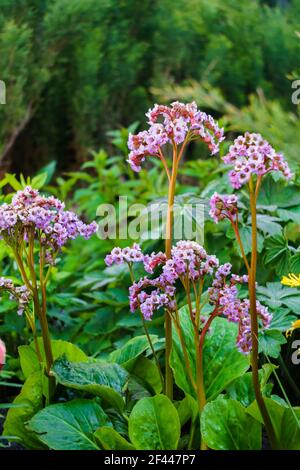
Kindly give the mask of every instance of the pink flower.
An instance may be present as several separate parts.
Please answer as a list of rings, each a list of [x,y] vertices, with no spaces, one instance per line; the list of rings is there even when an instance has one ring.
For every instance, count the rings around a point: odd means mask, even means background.
[[[292,174],[289,167],[282,154],[277,153],[271,145],[259,134],[246,132],[243,136],[238,137],[230,148],[228,154],[223,157],[224,162],[233,166],[233,170],[229,171],[229,177],[233,188],[238,189],[245,184],[248,183],[252,174],[262,176],[271,171],[281,172],[286,179],[292,178]]]
[[[6,348],[4,343],[0,338],[0,371],[5,363],[6,352]]]
[[[64,210],[64,203],[52,196],[48,197],[41,195],[39,191],[28,186],[23,190],[17,192],[14,196],[11,204],[2,204],[0,207],[0,234],[8,244],[12,244],[17,243],[20,238],[27,240],[30,233],[39,237],[46,248],[46,256],[49,263],[53,263],[53,255],[60,250],[63,245],[69,240],[81,236],[87,239],[97,230],[97,223],[86,224],[81,221],[74,212]]]
[[[237,207],[237,203],[238,199],[236,195],[221,195],[215,192],[210,200],[210,210],[209,214],[213,219],[217,223],[222,220],[226,218],[232,220],[234,220],[238,210]]]
[[[133,171],[138,172],[141,170],[141,165],[147,156],[151,156],[160,158],[161,149],[165,144],[178,145],[182,144],[185,140],[198,139],[204,141],[213,155],[218,152],[220,142],[224,140],[224,130],[219,128],[218,125],[211,116],[198,110],[195,102],[186,104],[178,102],[173,102],[170,106],[160,105],[156,105],[145,114],[148,117],[149,129],[141,132],[135,135],[129,134],[128,147],[130,151],[128,161]]]

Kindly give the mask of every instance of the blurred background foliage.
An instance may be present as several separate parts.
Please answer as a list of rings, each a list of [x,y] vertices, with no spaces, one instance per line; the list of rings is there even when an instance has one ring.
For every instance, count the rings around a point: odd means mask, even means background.
[[[292,393],[292,401],[299,402],[300,392],[295,384],[300,378],[299,368],[291,364],[291,339],[286,340],[283,333],[300,312],[300,297],[296,290],[279,285],[282,274],[300,271],[300,152],[300,125],[299,106],[292,103],[292,80],[300,79],[300,1],[217,0],[18,0],[0,0],[0,79],[6,82],[8,103],[0,108],[0,184],[2,201],[11,199],[11,193],[29,184],[62,199],[85,219],[91,222],[100,203],[117,203],[119,196],[127,196],[130,203],[147,204],[166,195],[167,181],[158,163],[152,160],[137,177],[126,163],[128,134],[145,126],[145,111],[157,101],[168,103],[174,100],[188,101],[195,100],[202,109],[213,114],[225,128],[227,137],[221,152],[225,152],[231,140],[239,133],[247,130],[259,132],[284,154],[295,172],[294,182],[289,187],[270,176],[265,179],[259,202],[258,229],[260,299],[277,314],[271,328],[261,339],[262,350],[280,364],[287,364],[280,372],[284,384]],[[103,240],[93,237],[89,242],[75,241],[65,249],[51,279],[48,312],[53,337],[75,342],[90,355],[103,358],[134,335],[142,334],[141,319],[128,313],[128,295],[129,277],[122,267],[104,268],[104,256],[116,244],[129,244],[130,240]],[[203,145],[192,143],[186,153],[177,188],[179,204],[197,199],[204,204],[207,217],[208,197],[215,191],[230,192],[225,170],[217,157],[209,157]],[[10,357],[7,368],[7,374],[21,374],[17,357],[17,345],[27,343],[30,337],[23,317],[17,317],[13,303],[2,297],[0,307],[0,337],[6,341]],[[221,262],[232,261],[235,272],[243,272],[242,261],[227,223],[205,223],[205,245],[209,252],[218,256]],[[242,238],[249,252],[249,200],[241,192]],[[0,245],[1,275],[18,276],[10,253]],[[158,314],[151,324],[151,333],[163,335],[163,317]],[[163,248],[162,240],[142,243],[147,251]]]
[[[158,99],[165,101],[176,98],[196,99],[198,104],[220,116],[225,115],[228,128],[237,131],[261,129],[279,147],[289,145],[288,152],[293,159],[296,155],[300,132],[298,111],[291,101],[291,80],[300,68],[300,45],[299,32],[300,0],[281,1],[237,0],[147,0],[141,2],[135,0],[0,0],[0,78],[7,84],[7,104],[0,109],[0,157],[2,169],[22,170],[31,173],[51,160],[57,160],[59,170],[69,170],[88,158],[88,150],[108,145],[106,131],[138,121],[143,125],[145,120],[144,111]]]

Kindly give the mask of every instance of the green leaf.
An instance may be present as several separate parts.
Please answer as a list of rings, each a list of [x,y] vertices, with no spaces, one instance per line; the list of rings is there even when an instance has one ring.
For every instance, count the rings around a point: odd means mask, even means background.
[[[242,226],[240,229],[240,235],[243,245],[245,253],[246,254],[247,254],[251,253],[252,249],[252,230],[251,226]],[[262,251],[264,243],[264,238],[259,232],[257,235],[257,251],[260,253]]]
[[[259,334],[259,351],[262,352],[271,357],[276,358],[280,355],[281,345],[286,343],[286,339],[280,331],[276,330],[268,329],[264,329]]]
[[[162,384],[160,378],[160,374],[159,374],[157,366],[155,362],[143,356],[140,356],[135,363],[131,371],[131,374],[137,377],[142,380],[145,384],[149,385],[154,393],[155,394],[159,394],[162,390]]]
[[[162,395],[153,396],[141,399],[134,407],[129,418],[129,436],[131,441],[137,450],[176,450],[180,435],[180,423],[177,411],[175,407],[167,397]]]
[[[33,432],[27,430],[25,426],[28,421],[41,409],[43,405],[42,382],[42,373],[38,371],[30,375],[25,382],[19,395],[13,400],[13,407],[9,409],[5,420],[3,433],[6,435],[14,436],[18,437],[25,446],[29,449],[40,449],[44,448]]]
[[[300,298],[299,293],[296,289],[284,286],[278,282],[270,283],[270,282],[266,284],[266,287],[260,286],[257,287],[257,292],[259,300],[273,309],[277,309],[283,306],[287,307],[291,311],[296,313],[300,312]],[[276,312],[273,316],[276,317]]]
[[[299,205],[300,201],[299,189],[293,185],[286,186],[283,181],[274,182],[274,181],[270,176],[269,178],[265,178],[261,189],[259,195],[258,201],[258,205],[271,206],[276,206],[282,208],[286,208]]]
[[[178,407],[177,409],[181,425],[182,426],[191,419],[192,422],[194,422],[198,415],[199,410],[197,401],[190,395],[187,394],[184,399],[179,402]]]
[[[100,336],[98,335],[108,334],[114,331],[118,328],[117,322],[118,316],[112,309],[108,307],[104,307],[97,310],[96,314],[92,316],[92,317],[87,323],[84,328],[85,332],[91,335]]]
[[[100,426],[109,424],[108,418],[98,403],[91,400],[77,399],[69,402],[51,405],[42,410],[35,415],[28,424],[28,428],[31,432],[35,432],[41,441],[51,449],[56,450],[98,450],[99,448],[94,437],[94,433]]]
[[[84,352],[80,348],[73,344],[69,342],[60,340],[51,340],[52,349],[54,360],[58,358],[64,354],[69,361],[79,361],[83,362],[88,360],[88,358]],[[35,371],[40,370],[40,366],[33,341],[30,345],[22,346],[18,347],[22,371],[26,378]],[[43,360],[45,363],[45,357],[42,338],[38,338],[38,342]]]
[[[269,412],[270,416],[279,445],[279,449],[284,450],[300,450],[300,407],[291,408],[285,405],[282,405],[278,402],[270,398],[264,398],[265,403]],[[257,403],[254,402],[247,408],[247,412],[257,420],[262,423],[262,418]]]
[[[101,446],[105,450],[135,450],[134,446],[125,439],[113,428],[104,426],[96,430],[94,436],[96,440]]]
[[[124,407],[124,393],[129,377],[127,371],[117,364],[106,363],[98,362],[94,363],[80,362],[70,362],[64,357],[55,361],[52,370],[58,382],[65,386],[90,393],[100,397],[121,411]]]
[[[246,410],[238,401],[230,399],[217,399],[217,400],[207,403],[201,415],[201,431],[203,439],[209,448],[216,450],[257,450],[261,449],[261,425],[257,421],[247,414]]]
[[[252,378],[252,372],[248,372],[242,376],[238,378],[234,381],[228,386],[226,391],[229,398],[239,401],[242,405],[246,407],[250,405],[255,399],[255,395]],[[272,383],[267,383],[272,371],[277,366],[273,365],[266,364],[259,371],[261,390],[263,394],[271,393]]]
[[[295,315],[291,314],[289,309],[285,308],[277,308],[273,313],[273,317],[270,325],[270,329],[273,330],[277,330],[283,332],[290,328],[292,324],[297,318]]]
[[[222,318],[217,318],[213,320],[209,333],[206,336],[203,351],[203,361],[205,388],[207,400],[211,400],[215,398],[236,378],[244,374],[249,367],[249,359],[238,351],[236,345],[237,329],[237,325],[233,324]],[[171,366],[173,370],[176,383],[184,392],[191,395],[196,398],[196,394],[189,381],[181,346],[177,332],[173,326],[173,344],[171,356]],[[192,371],[195,379],[196,374],[195,355],[195,350],[193,338],[194,333],[187,306],[180,308],[179,315],[180,321],[184,336]]]
[[[135,359],[138,357],[149,348],[149,343],[147,338],[144,334],[143,336],[137,336],[131,339],[123,346],[121,348],[114,351],[110,354],[109,359],[110,361],[121,365],[126,368],[130,368],[133,364]],[[151,340],[153,345],[158,341],[158,337],[155,335],[150,335]]]
[[[260,230],[265,234],[273,236],[280,235],[282,234],[282,230],[283,230],[281,226],[278,222],[280,222],[280,218],[271,216],[264,214],[257,214],[257,226],[259,230]]]
[[[273,237],[268,238],[265,245],[266,249],[265,262],[267,264],[273,263],[272,264],[275,268],[276,274],[281,275],[285,274],[289,271],[290,257],[290,252],[288,247],[287,240],[282,236],[277,235]]]

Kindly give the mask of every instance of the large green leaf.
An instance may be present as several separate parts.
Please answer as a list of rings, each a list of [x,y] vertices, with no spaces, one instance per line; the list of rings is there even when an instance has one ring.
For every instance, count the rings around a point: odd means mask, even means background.
[[[52,340],[51,343],[54,360],[63,355],[70,361],[79,361],[83,362],[88,360],[88,358],[84,352],[80,348],[73,344],[69,342],[61,340]],[[20,346],[18,347],[22,371],[26,378],[35,371],[40,370],[40,366],[33,341],[30,345]],[[43,360],[45,362],[45,357],[42,338],[38,338],[38,341]]]
[[[250,405],[255,399],[255,394],[253,385],[252,374],[251,372],[247,372],[242,376],[233,381],[226,389],[227,395],[230,398],[239,401],[242,405],[246,407]],[[272,384],[267,382],[272,372],[276,367],[275,365],[265,364],[259,371],[261,390],[264,395],[270,394],[272,389]]]
[[[279,445],[279,449],[284,450],[300,450],[300,407],[289,408],[287,405],[283,405],[270,398],[265,398],[265,403],[268,409],[270,416]],[[256,402],[254,402],[247,408],[247,412],[257,420],[262,423],[262,418]]]
[[[110,424],[106,415],[99,404],[91,400],[77,399],[70,402],[51,405],[42,410],[35,415],[28,424],[28,428],[31,432],[35,432],[39,439],[51,449],[58,450],[98,450],[99,448],[93,433],[101,426],[105,426]]]
[[[110,361],[121,365],[126,368],[131,368],[134,363],[135,359],[138,357],[149,348],[149,343],[145,334],[141,336],[137,336],[129,340],[125,345],[118,349],[112,352],[109,357]],[[150,335],[151,340],[153,345],[158,341],[158,337],[155,335]]]
[[[100,443],[101,447],[105,450],[134,450],[134,446],[131,444],[114,429],[110,427],[105,426],[98,428],[94,434],[96,441]]]
[[[210,332],[206,336],[203,351],[203,361],[205,388],[207,400],[211,400],[217,397],[227,386],[231,382],[238,377],[244,374],[249,367],[249,359],[238,351],[236,345],[237,325],[233,324],[222,318],[214,319],[210,328]],[[184,392],[189,394],[196,398],[194,389],[191,387],[186,369],[181,346],[176,330],[173,327],[173,344],[171,358],[171,365],[173,369],[176,383]],[[194,333],[187,306],[179,310],[180,321],[188,352],[189,360],[194,377],[196,369],[195,362],[195,348],[193,338]]]
[[[259,422],[247,414],[246,410],[238,401],[230,399],[220,399],[207,403],[201,415],[201,431],[203,439],[209,448],[216,450],[257,450],[261,449],[261,426]]]
[[[25,382],[20,393],[12,403],[19,406],[10,408],[5,420],[3,434],[9,436],[17,436],[28,449],[40,449],[44,447],[40,441],[38,440],[33,432],[27,430],[25,426],[28,421],[41,409],[43,405],[42,382],[42,371],[37,371],[30,375]]]
[[[137,450],[173,450],[177,449],[178,442],[180,435],[180,423],[178,414],[176,408],[166,396],[160,395],[141,399],[134,407],[129,418],[129,436],[131,441]]]
[[[267,239],[265,244],[266,248],[265,263],[270,264],[275,267],[275,270],[278,275],[282,275],[288,273],[290,264],[290,251],[288,247],[287,241],[284,237],[280,235],[276,235]]]
[[[162,385],[159,372],[157,366],[155,362],[143,356],[140,356],[135,363],[130,373],[135,376],[146,384],[146,386],[150,386],[151,390],[156,394],[159,394],[162,390]]]
[[[78,362],[70,362],[64,357],[55,361],[52,370],[58,382],[67,387],[85,391],[87,393],[91,393],[102,398],[113,406],[120,410],[124,409],[124,392],[129,378],[127,371],[117,364],[98,362],[94,363]]]
[[[275,206],[282,208],[286,208],[294,206],[298,206],[300,203],[300,197],[299,190],[296,186],[292,185],[286,186],[283,181],[278,181],[276,182],[270,177],[264,179],[263,184],[261,188],[258,200],[258,205],[269,206]]]

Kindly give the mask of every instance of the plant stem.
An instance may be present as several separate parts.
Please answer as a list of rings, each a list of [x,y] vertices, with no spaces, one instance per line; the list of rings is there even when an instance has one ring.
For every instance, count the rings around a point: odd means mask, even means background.
[[[166,224],[166,229],[165,252],[168,260],[171,256],[172,239],[173,223],[173,209],[174,203],[176,182],[177,172],[177,147],[174,143],[173,152],[173,159],[172,172],[169,186],[168,199],[167,219]],[[170,366],[170,357],[172,346],[172,320],[167,311],[165,313],[165,333],[166,347],[165,370],[165,388],[167,397],[172,400],[173,396],[173,377],[172,370]]]
[[[238,220],[235,221],[237,222],[234,222],[230,219],[231,224],[235,233],[236,239],[240,248],[243,259],[249,275],[250,268],[246,255],[244,249],[240,236],[239,230],[238,227]]]
[[[251,359],[252,377],[256,400],[266,428],[270,443],[273,449],[277,449],[276,435],[265,403],[260,388],[258,362],[258,320],[256,308],[256,280],[257,258],[257,221],[256,204],[258,192],[253,188],[253,180],[251,179],[249,183],[250,195],[250,204],[252,227],[252,244],[251,263],[249,277],[249,295],[250,305],[251,327],[252,350]]]
[[[196,392],[197,392],[197,388],[196,383],[193,376],[191,368],[188,354],[180,323],[179,315],[178,314],[178,310],[176,310],[176,319],[174,319],[174,324],[182,347],[184,358],[186,369],[192,386],[195,391]]]
[[[160,365],[150,336],[146,322],[141,311],[139,310],[140,315],[145,333],[146,336],[151,350],[158,370],[162,387],[162,390],[165,391],[165,387],[164,380]],[[134,283],[135,281],[133,272],[132,267],[130,263],[127,263],[129,268],[130,278],[131,276],[131,282]]]

